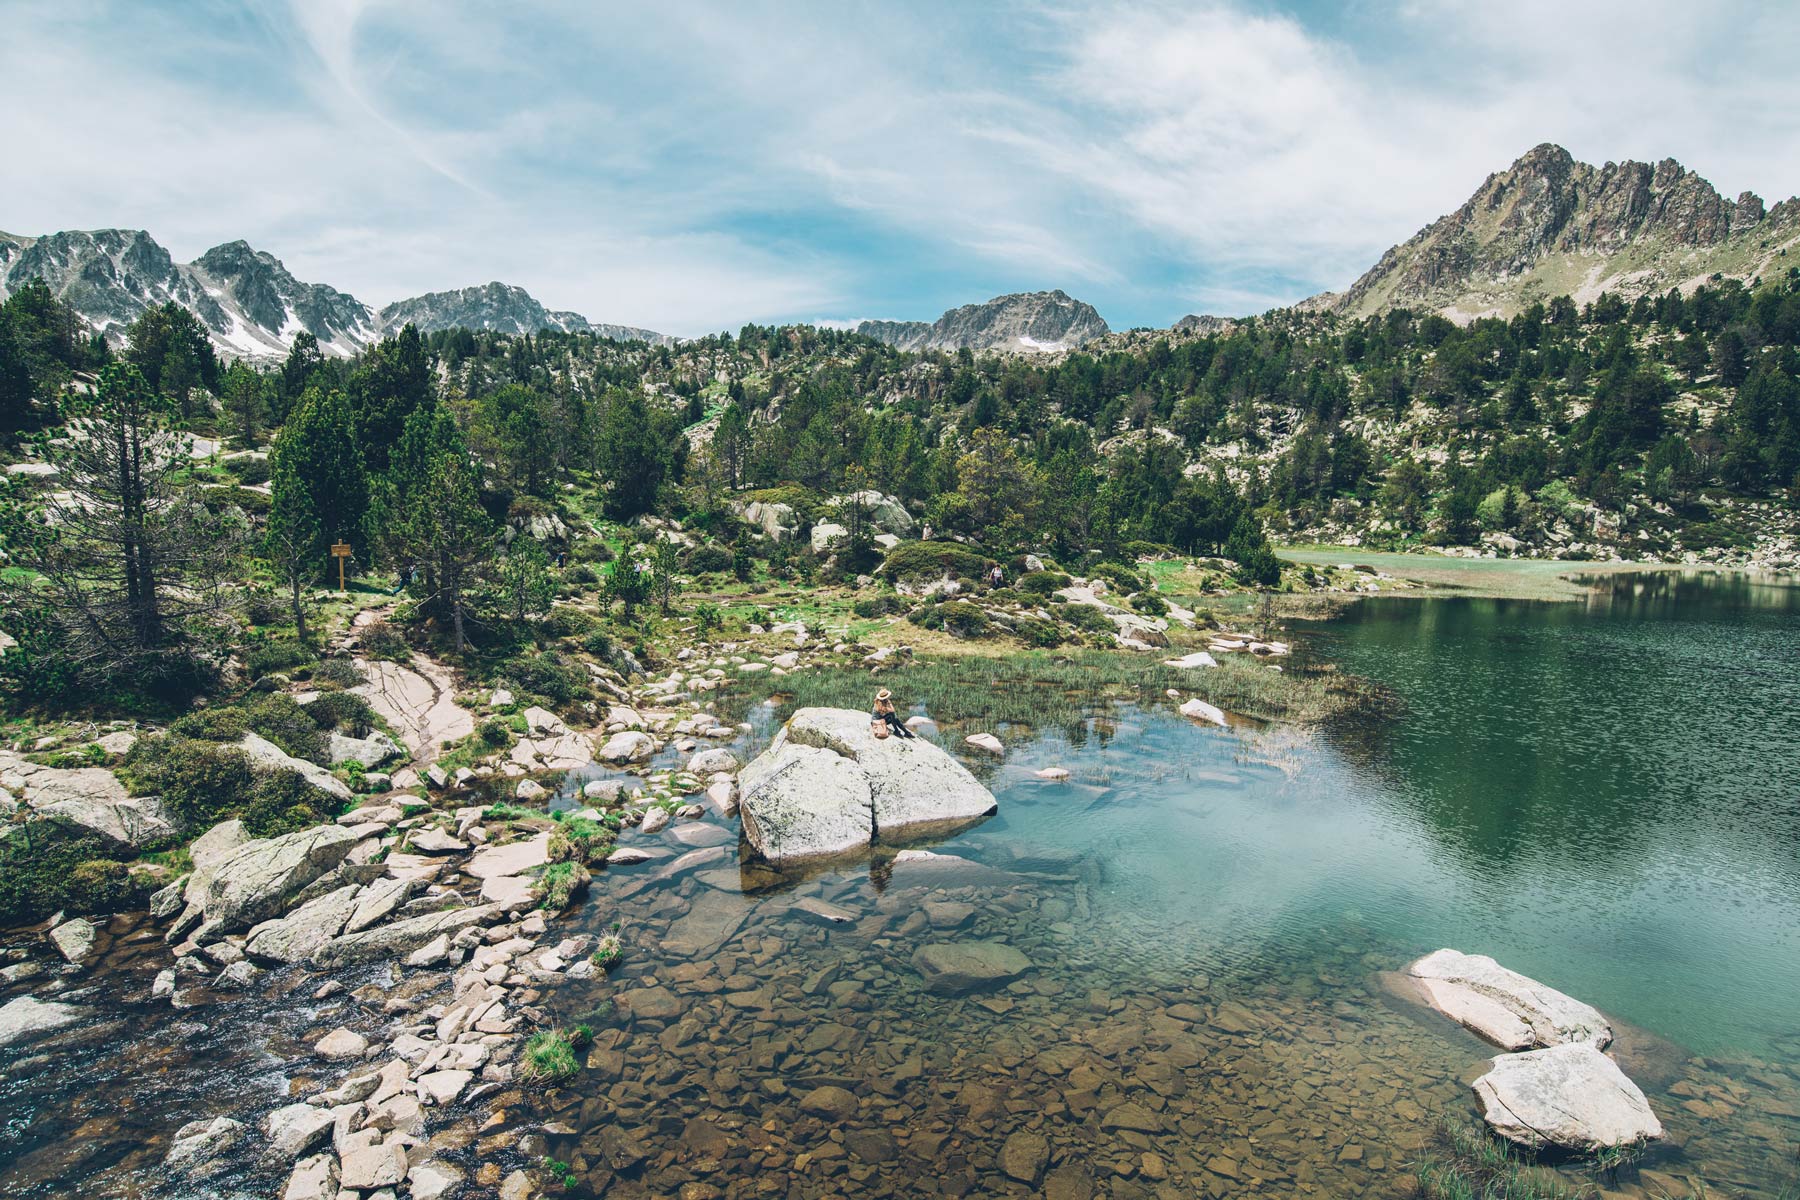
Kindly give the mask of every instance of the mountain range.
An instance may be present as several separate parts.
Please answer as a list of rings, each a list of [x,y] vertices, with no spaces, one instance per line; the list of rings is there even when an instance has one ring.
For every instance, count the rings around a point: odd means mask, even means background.
[[[1399,307],[1435,311],[1462,323],[1486,315],[1510,316],[1536,301],[1566,294],[1583,304],[1606,290],[1629,299],[1722,276],[1748,280],[1780,270],[1800,239],[1800,198],[1768,207],[1752,192],[1730,200],[1676,161],[1585,164],[1558,145],[1542,144],[1485,180],[1467,202],[1394,247],[1348,289],[1303,299],[1296,308],[1361,317]],[[272,255],[238,240],[216,247],[191,263],[179,263],[144,230],[105,229],[20,237],[0,233],[0,299],[28,278],[39,276],[95,330],[115,338],[148,307],[173,299],[195,312],[228,356],[267,359],[284,355],[298,331],[311,331],[327,353],[348,356],[409,322],[427,332],[458,327],[512,333],[558,330],[663,344],[676,340],[650,330],[592,322],[577,313],[548,310],[522,288],[497,282],[418,296],[375,309],[330,286],[300,282]],[[1009,294],[951,309],[934,321],[874,320],[860,322],[857,332],[903,350],[1053,352],[1074,349],[1110,332],[1095,308],[1059,290]],[[1173,323],[1174,332],[1207,335],[1232,329],[1233,318],[1191,315]]]
[[[672,341],[666,334],[624,326],[593,323],[576,313],[550,311],[523,289],[498,282],[409,298],[375,310],[343,291],[297,280],[277,258],[240,240],[217,246],[190,263],[179,263],[144,230],[106,229],[24,237],[0,233],[0,298],[31,278],[40,278],[94,330],[115,340],[146,309],[173,300],[194,312],[225,356],[267,360],[284,356],[298,332],[312,332],[324,353],[347,357],[410,322],[425,332],[459,327],[508,333],[536,332],[547,329],[590,333],[617,340]]]

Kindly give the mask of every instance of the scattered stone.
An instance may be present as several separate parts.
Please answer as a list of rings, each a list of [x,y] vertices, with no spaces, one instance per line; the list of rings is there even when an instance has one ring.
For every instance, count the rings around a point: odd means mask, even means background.
[[[1005,748],[998,738],[988,733],[979,733],[964,737],[965,744],[993,755],[1003,757],[1005,753]]]
[[[477,879],[485,879],[493,876],[518,875],[548,865],[551,833],[545,832],[530,839],[485,847],[475,853],[463,869],[469,875]]]
[[[1035,771],[1034,775],[1040,779],[1056,782],[1064,781],[1070,778],[1071,773],[1066,769],[1059,767],[1049,767]]]
[[[1228,723],[1223,711],[1215,706],[1197,698],[1191,698],[1179,706],[1180,715],[1193,720],[1209,722],[1225,728]]]
[[[1209,653],[1203,650],[1178,658],[1164,660],[1164,666],[1186,669],[1218,667],[1217,660]]]
[[[341,1158],[340,1183],[342,1188],[366,1191],[396,1186],[405,1178],[407,1167],[405,1147],[399,1144],[378,1144],[346,1152]]]
[[[641,762],[650,758],[655,753],[655,741],[649,735],[640,731],[626,730],[615,734],[607,740],[599,752],[599,757],[606,761],[616,763]]]
[[[221,1116],[210,1120],[200,1119],[185,1124],[175,1132],[164,1166],[192,1175],[235,1146],[245,1134],[241,1122]]]
[[[97,930],[91,922],[84,918],[77,917],[57,925],[50,931],[49,938],[62,957],[71,964],[80,965],[92,954],[97,937]]]
[[[479,907],[446,909],[335,938],[312,956],[314,967],[330,969],[406,954],[427,944],[440,934],[452,934],[472,926],[493,923],[505,915],[498,905],[486,904]]]
[[[856,1097],[850,1092],[839,1086],[826,1085],[814,1089],[801,1098],[800,1107],[803,1112],[840,1122],[849,1120],[855,1116],[859,1107]]]
[[[850,911],[814,897],[805,897],[794,902],[791,906],[792,910],[825,924],[849,924],[856,920],[856,915]]]
[[[645,810],[640,826],[640,831],[646,835],[658,833],[668,826],[670,819],[670,815],[667,809],[659,807],[652,807]]]
[[[328,1059],[337,1060],[360,1060],[366,1056],[369,1044],[365,1037],[346,1028],[340,1027],[321,1038],[314,1046],[315,1053]]]
[[[436,826],[428,826],[411,832],[407,839],[408,848],[415,852],[434,855],[460,853],[469,850],[468,844],[452,835],[448,831]]]
[[[334,1119],[330,1111],[311,1104],[295,1103],[275,1110],[264,1121],[264,1132],[268,1142],[265,1153],[268,1157],[290,1162],[309,1154],[325,1142],[333,1127]]]
[[[1036,1187],[1048,1161],[1049,1153],[1049,1142],[1039,1134],[1026,1131],[1017,1131],[1007,1137],[999,1153],[998,1166],[1008,1176],[1031,1187]]]
[[[413,1166],[408,1173],[407,1180],[413,1200],[442,1200],[460,1188],[465,1181],[461,1171],[447,1163],[434,1159]]]

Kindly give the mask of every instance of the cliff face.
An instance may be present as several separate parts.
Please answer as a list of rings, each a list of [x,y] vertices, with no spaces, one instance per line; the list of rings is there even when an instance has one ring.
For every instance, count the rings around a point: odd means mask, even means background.
[[[591,332],[615,340],[640,340],[655,343],[670,341],[666,335],[643,329],[614,325],[595,325],[578,313],[548,310],[524,289],[495,281],[484,285],[431,293],[387,305],[378,312],[379,328],[390,333],[411,322],[424,332],[455,328],[518,334],[554,330],[569,332]]]
[[[1784,250],[1800,238],[1800,201],[1789,200],[1768,211],[1752,192],[1728,201],[1700,176],[1671,159],[1652,164],[1629,161],[1597,167],[1578,161],[1558,145],[1536,146],[1506,170],[1491,175],[1464,205],[1394,248],[1344,293],[1316,297],[1302,307],[1328,308],[1358,316],[1401,306],[1435,310],[1460,318],[1515,312],[1535,301],[1566,293],[1583,303],[1608,290],[1629,298],[1693,282],[1715,273],[1751,278],[1777,266]]]
[[[945,312],[936,322],[896,321],[864,321],[856,331],[904,350],[973,350],[1052,351],[1070,349],[1109,332],[1107,324],[1092,306],[1058,291],[1002,295],[984,303],[966,305]]]

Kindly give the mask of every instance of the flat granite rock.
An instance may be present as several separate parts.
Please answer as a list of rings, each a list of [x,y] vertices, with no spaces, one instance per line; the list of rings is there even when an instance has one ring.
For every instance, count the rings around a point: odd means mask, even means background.
[[[1491,1069],[1472,1084],[1473,1091],[1482,1104],[1484,1119],[1497,1134],[1528,1148],[1552,1147],[1584,1153],[1660,1139],[1664,1130],[1641,1091],[1612,1060],[1589,1042],[1563,1044],[1529,1052],[1494,1056]]]
[[[925,990],[934,994],[956,996],[1000,987],[1030,970],[1033,965],[1026,955],[1006,943],[995,941],[931,943],[920,946],[911,960],[924,980]]]
[[[1573,1043],[1587,1043],[1601,1050],[1612,1041],[1612,1032],[1605,1018],[1595,1009],[1556,990],[1501,966],[1491,957],[1465,954],[1452,949],[1440,949],[1408,966],[1406,973],[1417,983],[1428,1005],[1503,1049],[1517,1051]]]

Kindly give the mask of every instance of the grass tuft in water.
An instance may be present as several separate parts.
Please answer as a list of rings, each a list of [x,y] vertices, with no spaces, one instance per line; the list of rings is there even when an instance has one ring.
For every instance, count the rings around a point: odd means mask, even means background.
[[[586,889],[591,879],[590,873],[584,865],[570,860],[551,864],[537,879],[533,889],[538,896],[540,908],[547,912],[556,913],[567,909],[577,895]]]
[[[1427,1200],[1585,1200],[1598,1194],[1592,1185],[1571,1186],[1551,1172],[1523,1161],[1513,1146],[1481,1129],[1448,1119],[1440,1125],[1415,1168],[1417,1194]]]
[[[540,1083],[554,1083],[571,1077],[577,1073],[580,1065],[576,1057],[577,1040],[572,1032],[543,1030],[532,1035],[527,1041],[520,1060],[520,1076],[524,1081]]]

